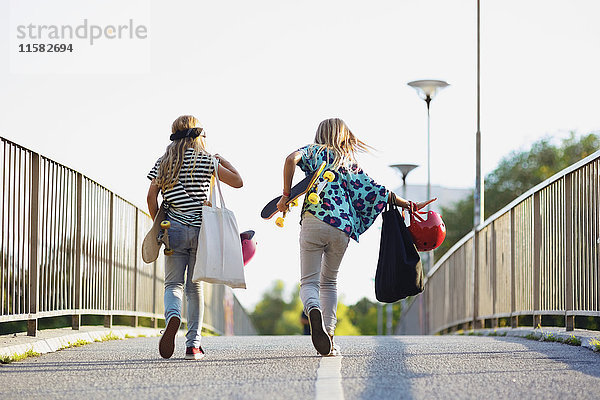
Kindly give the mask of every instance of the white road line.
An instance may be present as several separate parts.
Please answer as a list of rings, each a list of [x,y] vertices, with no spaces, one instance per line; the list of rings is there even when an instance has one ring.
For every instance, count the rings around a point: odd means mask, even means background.
[[[341,373],[341,366],[342,356],[335,356],[333,357],[322,357],[317,371],[316,390],[316,400],[331,400],[335,399],[339,400],[343,400],[344,398]]]

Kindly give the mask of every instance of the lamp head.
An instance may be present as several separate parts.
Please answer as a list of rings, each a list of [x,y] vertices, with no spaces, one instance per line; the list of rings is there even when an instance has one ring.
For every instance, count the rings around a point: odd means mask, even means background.
[[[420,97],[428,103],[434,98],[438,91],[450,85],[447,82],[439,80],[416,80],[408,83],[408,85],[414,88],[417,92]]]
[[[418,165],[412,164],[397,164],[393,165],[390,165],[390,167],[398,169],[401,173],[404,180],[409,173],[410,172],[414,169],[418,167]]]

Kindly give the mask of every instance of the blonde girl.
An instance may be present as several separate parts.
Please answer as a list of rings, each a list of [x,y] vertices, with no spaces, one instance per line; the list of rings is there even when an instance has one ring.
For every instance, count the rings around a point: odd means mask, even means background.
[[[277,206],[279,211],[285,211],[291,188],[295,167],[299,166],[307,175],[311,175],[324,160],[327,164],[325,169],[334,172],[336,178],[326,186],[320,202],[315,205],[305,202],[302,210],[300,240],[300,257],[301,263],[300,296],[310,325],[312,341],[315,348],[321,355],[336,355],[340,351],[333,341],[336,323],[337,293],[337,277],[340,264],[351,238],[358,243],[359,235],[366,231],[384,209],[388,199],[395,199],[397,205],[404,208],[409,208],[409,202],[401,197],[395,196],[383,186],[378,184],[360,169],[356,161],[356,153],[368,151],[369,147],[355,136],[341,119],[333,118],[322,121],[318,127],[314,142],[295,151],[286,158],[284,165],[283,195]],[[436,199],[416,203],[417,208],[422,208]]]
[[[170,142],[163,156],[159,158],[147,176],[151,181],[147,196],[147,201],[150,214],[154,220],[158,210],[158,192],[162,194],[167,217],[171,224],[169,231],[170,243],[174,253],[165,259],[165,290],[164,297],[166,326],[159,343],[159,353],[164,358],[171,358],[175,348],[175,337],[180,326],[183,294],[185,289],[188,304],[187,315],[188,329],[186,337],[186,346],[185,359],[200,360],[205,354],[201,346],[201,331],[204,308],[202,284],[192,282],[199,230],[202,223],[202,206],[208,199],[211,177],[214,172],[214,160],[218,160],[218,174],[220,181],[239,189],[243,184],[242,178],[233,165],[218,154],[212,155],[207,152],[205,143],[206,134],[195,117],[187,114],[176,119],[172,124]]]

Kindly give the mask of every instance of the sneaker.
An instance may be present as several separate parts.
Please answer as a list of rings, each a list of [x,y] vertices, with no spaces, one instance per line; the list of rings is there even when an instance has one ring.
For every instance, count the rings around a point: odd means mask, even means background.
[[[159,342],[159,352],[162,357],[166,359],[170,358],[174,352],[175,346],[175,338],[180,326],[181,321],[179,317],[174,316],[169,319],[167,324],[164,330],[163,330],[161,338]]]
[[[317,308],[312,308],[308,313],[311,336],[313,344],[316,350],[322,355],[327,355],[331,352],[332,344],[331,339],[327,332],[326,332],[322,315],[321,310]]]
[[[337,356],[341,355],[340,347],[335,343],[333,336],[330,335],[330,336],[332,343],[332,347],[330,352],[327,356],[326,354],[327,357]],[[321,354],[317,352],[317,356]]]
[[[199,360],[204,358],[205,357],[205,353],[202,348],[201,346],[197,347],[188,347],[186,348],[185,359],[188,360]]]
[[[335,343],[334,338],[333,336],[330,336],[332,344],[332,347],[330,353],[329,352],[328,356],[337,356],[341,355],[340,347]]]

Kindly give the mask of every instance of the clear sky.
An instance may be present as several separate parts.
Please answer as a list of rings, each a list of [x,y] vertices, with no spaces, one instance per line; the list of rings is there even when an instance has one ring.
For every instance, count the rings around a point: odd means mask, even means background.
[[[148,182],[145,175],[169,142],[170,124],[180,114],[194,114],[207,130],[209,150],[223,155],[236,166],[244,178],[245,188],[225,191],[228,206],[236,212],[240,229],[255,229],[260,251],[246,270],[248,289],[235,291],[243,305],[251,309],[274,279],[283,279],[289,289],[298,282],[298,212],[292,213],[283,231],[258,216],[263,205],[281,191],[282,161],[287,154],[312,140],[319,121],[334,116],[343,118],[358,137],[379,150],[360,159],[365,170],[379,182],[393,189],[400,185],[400,177],[387,166],[396,162],[421,164],[408,178],[408,184],[426,184],[426,105],[406,83],[418,79],[442,79],[451,83],[431,104],[431,182],[438,185],[466,188],[474,186],[476,111],[476,1],[453,0],[325,1],[119,1],[68,1],[15,0],[0,2],[0,135],[78,170],[144,209]],[[482,1],[481,28],[481,116],[483,172],[489,172],[512,150],[523,149],[546,134],[564,138],[571,129],[583,134],[600,129],[599,97],[600,89],[600,3],[596,0],[507,0],[499,2]],[[148,35],[134,69],[118,73],[127,55],[101,43],[71,56],[95,65],[95,69],[71,72],[69,58],[33,56],[30,67],[53,67],[53,73],[22,73],[9,62],[16,52],[11,17],[29,12],[32,24],[79,23],[85,18],[105,24],[133,19],[148,26]],[[365,296],[374,299],[373,278],[377,259],[379,232],[375,226],[349,249],[340,271],[340,292],[349,304]],[[93,58],[93,51],[108,54],[99,65]]]

